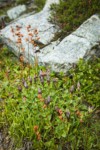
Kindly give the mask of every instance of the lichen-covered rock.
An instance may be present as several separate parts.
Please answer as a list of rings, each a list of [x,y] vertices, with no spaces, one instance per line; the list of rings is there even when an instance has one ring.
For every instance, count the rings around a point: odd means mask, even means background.
[[[80,58],[82,58],[89,59],[92,55],[96,55],[100,56],[100,20],[99,16],[95,15],[94,14],[91,18],[86,21],[74,32],[65,38],[58,44],[56,42],[48,46],[43,49],[42,50],[42,54],[39,54],[39,60],[41,64],[43,64],[50,65],[54,71],[58,72],[62,71],[66,72],[72,67],[73,63],[77,63]]]
[[[10,10],[7,11],[7,14],[10,19],[15,19],[19,17],[22,13],[26,11],[26,6],[24,5],[19,5],[15,7],[10,9]]]

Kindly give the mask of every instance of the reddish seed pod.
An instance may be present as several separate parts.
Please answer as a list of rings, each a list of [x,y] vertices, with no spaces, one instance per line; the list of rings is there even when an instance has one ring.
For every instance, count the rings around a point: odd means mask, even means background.
[[[33,44],[35,43],[34,40],[31,40],[31,44],[35,45]]]
[[[25,35],[21,34],[20,33],[20,37],[23,37]]]
[[[41,101],[42,97],[42,94],[38,94],[37,98],[38,96],[38,100],[39,98]]]
[[[60,120],[63,120],[63,118],[60,114],[60,116],[58,116]]]
[[[36,124],[33,129],[34,129],[35,132],[39,131],[38,130],[38,126]]]
[[[78,110],[77,109],[76,114],[79,118],[81,116],[81,112]]]
[[[41,136],[40,133],[37,137],[38,140],[41,140]]]
[[[61,109],[59,109],[58,112],[59,115],[62,115],[63,113]]]
[[[63,113],[63,112],[60,108],[59,109],[57,105],[55,108],[55,109],[58,114],[58,115],[62,115]]]
[[[47,108],[47,105],[45,104],[44,103],[43,108]]]
[[[19,58],[22,63],[24,61],[24,57],[23,56],[19,56],[21,57]]]
[[[24,40],[28,41],[30,39],[27,38]]]
[[[31,25],[29,25],[28,24],[27,29],[30,29],[31,27]]]
[[[81,118],[80,121],[80,123],[83,123],[84,122]]]
[[[34,35],[31,33],[27,34],[32,37]]]
[[[21,48],[22,52],[26,51],[25,50],[25,48]]]
[[[59,109],[57,105],[55,108],[56,112],[59,112]]]
[[[42,72],[42,75],[40,75],[44,77],[48,75],[47,74],[46,72]]]

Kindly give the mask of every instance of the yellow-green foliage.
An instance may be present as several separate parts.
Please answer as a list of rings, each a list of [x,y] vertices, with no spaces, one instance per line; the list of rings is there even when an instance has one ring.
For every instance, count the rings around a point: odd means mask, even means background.
[[[44,67],[35,66],[32,68],[28,66],[15,62],[14,56],[7,51],[3,49],[0,54],[0,128],[7,128],[9,134],[14,143],[14,148],[9,150],[14,150],[18,147],[22,147],[31,143],[33,147],[29,147],[30,150],[59,150],[57,149],[64,150],[99,150],[100,148],[100,139],[99,135],[100,129],[100,121],[98,117],[99,110],[100,106],[100,94],[99,90],[100,86],[99,73],[100,63],[100,59],[95,59],[91,62],[85,62],[82,60],[80,60],[76,68],[69,71],[69,75],[65,76],[61,73],[56,76],[53,72],[49,73]],[[28,149],[25,146],[24,149]]]

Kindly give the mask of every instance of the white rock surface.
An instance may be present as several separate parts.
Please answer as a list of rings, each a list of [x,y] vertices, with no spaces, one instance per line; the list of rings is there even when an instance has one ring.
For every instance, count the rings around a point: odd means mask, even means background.
[[[31,43],[27,42],[26,43],[26,38],[29,37],[27,29],[27,26],[31,25],[30,31],[33,33],[34,29],[38,29],[39,34],[38,35],[40,38],[39,42],[45,45],[48,45],[37,53],[38,60],[40,65],[47,65],[51,67],[55,72],[59,72],[62,71],[66,73],[71,67],[73,63],[77,63],[80,58],[82,58],[89,59],[94,53],[94,55],[99,54],[100,56],[100,18],[98,15],[94,15],[86,21],[74,32],[68,36],[64,38],[61,42],[59,40],[52,43],[49,42],[53,39],[54,35],[58,30],[58,28],[54,25],[49,22],[48,23],[48,18],[50,15],[50,10],[49,8],[51,3],[56,2],[57,4],[59,0],[53,0],[55,1],[48,0],[43,10],[35,15],[31,15],[27,17],[20,19],[12,24],[1,30],[1,35],[0,37],[4,43],[6,43],[13,51],[17,56],[19,56],[19,52],[24,55],[26,60],[33,64],[34,63],[34,59],[36,55],[35,50],[39,48],[38,47],[34,47]],[[17,25],[21,27],[20,29],[20,33],[24,35],[24,37],[22,37],[22,42],[19,46],[16,42],[17,40],[17,36],[15,36],[16,31],[16,27]],[[25,48],[24,54],[21,50],[21,48]],[[14,32],[14,33],[11,32],[11,28],[13,28]],[[28,59],[28,52],[30,57]],[[33,38],[34,40],[34,35]]]
[[[10,19],[15,19],[19,17],[22,13],[26,11],[26,6],[24,5],[20,5],[18,6],[17,6],[7,11],[7,14]]]

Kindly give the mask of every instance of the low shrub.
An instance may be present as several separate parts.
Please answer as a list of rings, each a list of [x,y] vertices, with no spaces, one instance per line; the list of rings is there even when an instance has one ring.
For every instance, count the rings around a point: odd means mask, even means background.
[[[100,0],[83,0],[85,1],[79,0],[60,0],[60,3],[58,4],[52,4],[51,6],[52,14],[50,20],[52,22],[58,25],[63,33],[62,37],[63,36],[65,36],[69,34],[73,31],[87,19],[92,15],[98,13],[100,13],[100,9],[99,8],[100,4]]]
[[[100,84],[99,77],[100,59],[95,59],[91,62],[85,62],[81,59],[79,62],[66,76],[62,73],[56,76],[54,72],[50,72],[48,68],[37,66],[31,67],[31,66],[20,63],[16,60],[16,64],[13,54],[9,54],[9,52],[5,49],[3,49],[0,55],[0,112],[0,128],[3,129],[7,128],[10,138],[14,140],[15,147],[13,147],[13,150],[19,147],[23,147],[26,142],[31,144],[30,150],[66,150],[64,149],[73,150],[77,150],[81,149],[86,150],[96,150],[100,148],[100,140],[99,136],[100,128],[100,121],[97,116],[99,112],[100,104],[100,94],[99,90]]]
[[[24,4],[28,1],[26,0],[16,0],[16,3],[19,4]]]
[[[42,10],[45,4],[46,0],[40,0],[42,1],[38,0],[34,0],[34,3],[37,7],[37,11],[38,11]]]

